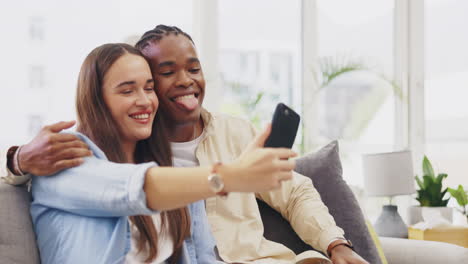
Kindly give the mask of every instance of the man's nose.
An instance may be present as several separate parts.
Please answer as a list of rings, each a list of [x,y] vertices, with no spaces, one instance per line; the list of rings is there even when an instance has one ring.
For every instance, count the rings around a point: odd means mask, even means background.
[[[176,84],[179,88],[179,86],[187,88],[191,86],[193,84],[193,80],[190,76],[188,72],[184,70],[185,71],[180,71],[177,76],[177,84]]]

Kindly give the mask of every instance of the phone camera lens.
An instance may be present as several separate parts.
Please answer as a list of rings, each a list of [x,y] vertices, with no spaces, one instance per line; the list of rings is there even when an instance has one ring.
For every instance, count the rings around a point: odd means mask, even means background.
[[[289,111],[286,109],[285,108],[284,113],[285,115],[289,115]]]

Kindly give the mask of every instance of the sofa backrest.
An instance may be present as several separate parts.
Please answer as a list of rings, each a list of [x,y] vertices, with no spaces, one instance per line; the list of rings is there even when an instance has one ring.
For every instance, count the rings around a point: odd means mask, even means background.
[[[12,186],[0,181],[0,263],[5,264],[15,263],[16,264],[40,264],[38,251],[36,246],[34,233],[29,210],[31,198],[26,186]]]

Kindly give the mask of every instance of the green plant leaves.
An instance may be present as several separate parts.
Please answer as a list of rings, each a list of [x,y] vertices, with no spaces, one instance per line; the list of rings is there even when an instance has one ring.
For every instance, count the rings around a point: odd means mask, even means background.
[[[434,171],[432,166],[430,162],[427,157],[428,156],[424,156],[423,163],[423,171],[424,175],[428,175],[432,177],[434,177]]]
[[[436,183],[441,184],[441,183],[444,178],[447,178],[448,175],[444,173],[440,173],[435,180]]]
[[[320,68],[322,75],[322,82],[319,87],[324,88],[329,84],[339,76],[345,73],[354,71],[365,70],[370,70],[364,63],[361,59],[350,58],[347,56],[336,56],[334,57],[322,57],[319,61]]]
[[[420,189],[425,189],[425,185],[424,184],[420,179],[418,176],[415,176],[416,181]]]
[[[451,195],[453,197],[457,200],[458,204],[463,207],[467,205],[468,205],[468,198],[467,191],[465,191],[462,185],[459,185],[457,189],[448,188],[448,191]]]
[[[425,155],[424,157],[422,165],[424,176],[423,174],[422,179],[417,176],[415,178],[418,185],[420,189],[417,191],[417,195],[416,199],[420,204],[422,206],[428,206],[432,207],[441,206],[446,206],[450,198],[444,200],[443,198],[446,194],[448,189],[446,187],[443,191],[442,186],[443,188],[442,181],[449,176],[445,173],[441,173],[436,176],[435,175],[433,168],[428,158]]]
[[[430,199],[427,193],[422,190],[418,190],[417,193],[418,193],[418,197],[416,199],[420,204],[422,206],[430,206],[431,204]]]

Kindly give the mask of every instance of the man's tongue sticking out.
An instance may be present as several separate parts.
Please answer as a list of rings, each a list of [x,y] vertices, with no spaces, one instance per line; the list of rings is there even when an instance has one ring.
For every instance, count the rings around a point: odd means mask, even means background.
[[[198,105],[198,98],[195,97],[194,94],[190,94],[192,95],[181,96],[174,99],[174,100],[178,105],[182,107],[186,110],[191,111],[195,109]]]

